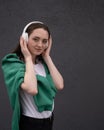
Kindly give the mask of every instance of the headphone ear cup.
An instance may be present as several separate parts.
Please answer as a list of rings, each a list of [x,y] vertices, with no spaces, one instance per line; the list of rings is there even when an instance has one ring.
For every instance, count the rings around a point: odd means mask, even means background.
[[[22,36],[27,43],[28,41],[28,33],[24,32],[22,35]]]

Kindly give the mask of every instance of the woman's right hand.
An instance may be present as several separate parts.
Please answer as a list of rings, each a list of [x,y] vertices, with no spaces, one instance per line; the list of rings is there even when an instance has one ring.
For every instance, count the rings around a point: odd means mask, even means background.
[[[29,58],[32,58],[31,54],[28,49],[27,46],[27,44],[25,40],[23,39],[25,38],[20,37],[20,43],[21,51],[25,59],[25,60]]]
[[[27,44],[23,38],[21,36],[20,38],[20,45],[22,54],[23,54],[26,66],[24,78],[24,82],[21,84],[21,88],[28,93],[32,95],[33,95],[37,94],[38,90],[37,89],[37,81],[35,73],[34,66],[32,59],[32,56],[28,49]]]

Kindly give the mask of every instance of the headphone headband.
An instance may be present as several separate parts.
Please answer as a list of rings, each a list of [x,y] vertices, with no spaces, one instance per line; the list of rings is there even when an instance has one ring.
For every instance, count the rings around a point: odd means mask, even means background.
[[[38,23],[43,24],[43,22],[37,21],[33,21],[29,23],[24,27],[23,32],[24,33],[29,26],[34,23]]]

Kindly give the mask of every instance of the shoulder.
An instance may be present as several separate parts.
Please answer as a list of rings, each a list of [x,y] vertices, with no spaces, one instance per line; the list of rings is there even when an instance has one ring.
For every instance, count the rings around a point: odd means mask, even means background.
[[[17,62],[22,62],[19,58],[16,53],[10,53],[6,55],[2,58],[2,63],[5,62],[14,62],[19,61]]]
[[[7,60],[14,59],[18,59],[19,57],[15,54],[17,53],[8,53],[10,54],[5,55],[2,60]]]
[[[6,68],[6,67],[10,68],[15,66],[16,67],[20,67],[21,65],[24,66],[24,62],[20,60],[16,53],[11,53],[9,54],[8,54],[3,57],[1,63],[2,61],[2,68]]]

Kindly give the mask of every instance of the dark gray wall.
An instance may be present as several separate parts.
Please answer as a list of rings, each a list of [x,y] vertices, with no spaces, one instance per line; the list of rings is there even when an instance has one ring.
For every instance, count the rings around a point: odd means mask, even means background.
[[[55,102],[55,113],[54,130],[104,130],[104,57],[104,1],[102,0],[36,0],[0,0],[0,61],[3,56],[11,51],[15,47],[18,42],[20,36],[25,25],[29,22],[34,20],[38,20],[42,21],[48,25],[52,33],[53,39],[53,46],[51,54],[53,58],[56,65],[59,69],[63,75],[65,82],[65,89],[57,94]],[[1,69],[0,70],[0,117],[0,130],[10,130],[12,113],[5,85],[3,79],[3,75]]]

